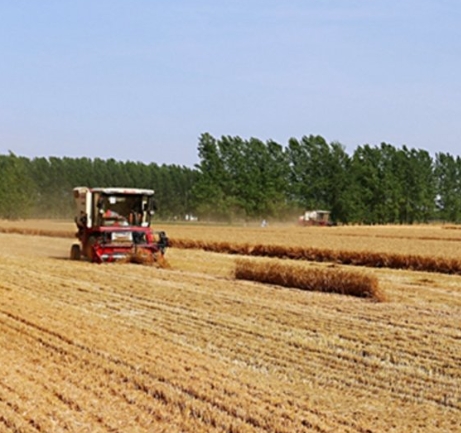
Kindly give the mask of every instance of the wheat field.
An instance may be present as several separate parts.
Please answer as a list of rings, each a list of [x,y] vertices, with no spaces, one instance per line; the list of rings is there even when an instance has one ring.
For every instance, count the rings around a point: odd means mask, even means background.
[[[366,269],[379,283],[387,301],[378,303],[350,296],[292,289],[234,278],[236,255],[176,248],[166,251],[170,268],[161,269],[133,264],[95,264],[67,260],[72,239],[0,232],[0,433],[25,432],[330,432],[459,432],[461,413],[461,276],[386,269]],[[434,227],[351,227],[325,228],[176,226],[164,227],[171,238],[270,243],[348,249],[352,251],[403,252],[457,258],[461,232]],[[25,228],[67,232],[74,228],[68,223],[31,221],[27,222],[0,222],[0,229]],[[336,264],[306,262],[296,264],[307,269],[347,268]],[[259,264],[272,263],[273,259],[257,257],[249,259]],[[364,269],[348,266],[360,273]]]

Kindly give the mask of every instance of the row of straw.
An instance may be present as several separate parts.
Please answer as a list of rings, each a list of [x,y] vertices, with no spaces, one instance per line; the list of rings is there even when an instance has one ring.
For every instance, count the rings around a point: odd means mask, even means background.
[[[286,287],[310,291],[314,291],[340,294],[372,299],[381,302],[385,300],[385,296],[379,287],[377,278],[363,273],[340,269],[330,268],[313,268],[309,269],[296,264],[279,261],[259,262],[249,259],[237,259],[235,269],[235,278],[254,281]]]
[[[310,247],[300,247],[264,244],[243,244],[224,242],[210,242],[187,239],[170,239],[170,246],[183,249],[189,248],[222,253],[266,257],[272,257],[321,262],[331,262],[339,264],[381,268],[401,269],[449,274],[461,274],[461,260],[456,258],[433,257],[418,255],[412,255],[393,253],[385,253],[366,251],[354,251],[325,249]]]
[[[339,264],[381,268],[402,269],[450,274],[461,274],[461,260],[456,258],[434,257],[418,255],[364,251],[335,250],[310,247],[299,247],[279,245],[220,242],[212,242],[189,239],[170,239],[169,243],[171,247],[182,249],[200,249],[208,251],[231,254],[283,258],[321,262],[331,262]],[[75,237],[75,232],[22,228],[0,228],[0,232],[45,236],[70,238]]]

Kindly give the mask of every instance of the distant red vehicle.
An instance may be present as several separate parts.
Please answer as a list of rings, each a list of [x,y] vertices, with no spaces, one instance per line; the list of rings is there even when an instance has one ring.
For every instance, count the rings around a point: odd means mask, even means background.
[[[303,226],[331,226],[334,224],[330,220],[330,212],[323,210],[314,210],[312,211],[306,211],[303,215],[299,217],[298,223]]]
[[[149,254],[155,259],[163,256],[168,245],[168,239],[164,231],[151,231],[151,219],[156,209],[153,198],[154,191],[149,189],[125,188],[99,188],[75,187],[73,191],[76,207],[75,221],[78,229],[76,236],[80,242],[72,245],[70,256],[72,260],[79,260],[82,256],[93,262],[99,263],[115,261],[126,257],[139,251]]]

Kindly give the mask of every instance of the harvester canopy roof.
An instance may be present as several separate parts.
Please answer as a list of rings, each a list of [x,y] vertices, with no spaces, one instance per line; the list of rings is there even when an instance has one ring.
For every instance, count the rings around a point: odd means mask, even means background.
[[[119,187],[97,187],[93,188],[83,187],[77,187],[73,190],[80,193],[84,193],[88,192],[95,193],[99,193],[109,195],[131,195],[129,194],[138,195],[145,195],[149,196],[154,195],[154,190],[150,189],[129,188]]]

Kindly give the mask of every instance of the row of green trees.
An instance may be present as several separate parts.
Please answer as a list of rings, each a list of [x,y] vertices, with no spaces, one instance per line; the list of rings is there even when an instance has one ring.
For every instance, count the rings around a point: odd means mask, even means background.
[[[77,186],[87,186],[92,187],[101,186],[151,188],[155,189],[157,202],[161,203],[159,207],[160,218],[168,219],[191,212],[190,193],[197,176],[197,170],[177,165],[168,165],[146,164],[139,162],[120,162],[113,159],[108,160],[83,158],[36,158],[31,160],[11,153],[7,155],[0,155],[0,218],[21,218],[30,217],[53,218],[69,218],[73,215],[74,207],[72,189]]]
[[[433,159],[426,150],[410,149],[403,145],[400,149],[384,142],[379,146],[359,145],[351,156],[347,153],[344,146],[337,142],[328,143],[320,136],[305,136],[300,140],[290,139],[286,148],[272,141],[264,143],[258,139],[243,140],[238,137],[223,137],[218,140],[207,133],[200,137],[198,148],[200,162],[197,166],[198,174],[193,190],[196,212],[216,217],[241,216],[248,218],[263,217],[283,218],[307,209],[319,209],[330,210],[335,221],[343,223],[359,223],[374,224],[427,222],[434,219],[456,222],[461,221],[461,158],[438,152]]]
[[[53,218],[71,218],[73,210],[72,188],[76,186],[123,186],[155,189],[159,210],[159,217],[164,219],[183,218],[186,214],[209,220],[291,219],[307,209],[324,209],[332,211],[332,218],[339,223],[362,223],[371,224],[427,222],[434,219],[453,222],[461,222],[461,159],[445,153],[437,153],[433,158],[427,151],[394,146],[384,143],[379,146],[359,145],[351,155],[347,153],[344,146],[337,142],[328,143],[322,136],[306,136],[299,139],[291,138],[285,147],[271,140],[264,142],[253,137],[248,140],[237,137],[224,136],[218,139],[206,133],[199,138],[198,149],[199,163],[192,168],[175,165],[83,158],[25,158],[12,154],[0,155],[0,218],[42,217]]]

